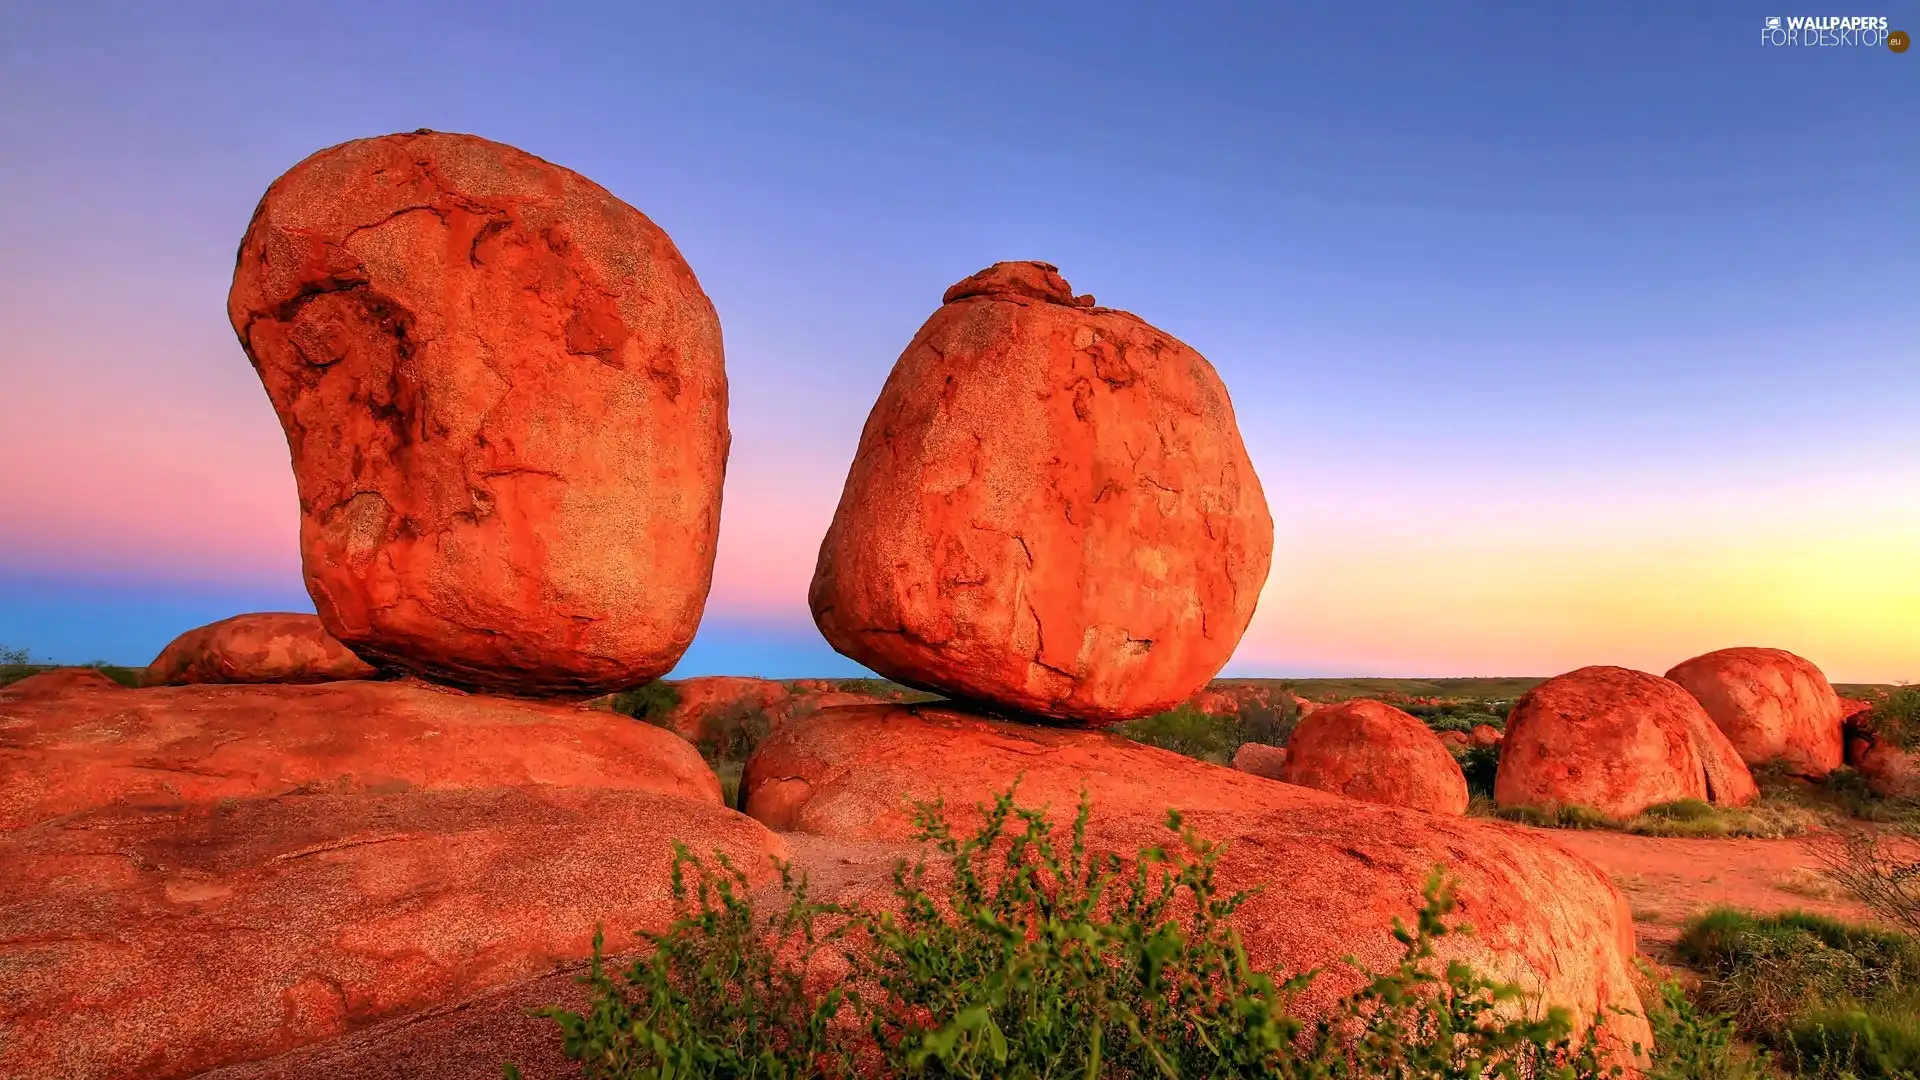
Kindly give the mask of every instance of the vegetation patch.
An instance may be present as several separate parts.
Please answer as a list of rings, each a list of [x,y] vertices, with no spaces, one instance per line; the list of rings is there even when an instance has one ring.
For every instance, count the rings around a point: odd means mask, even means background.
[[[1172,710],[1115,726],[1112,731],[1129,739],[1216,764],[1227,765],[1239,747],[1249,742],[1275,746],[1284,745],[1300,718],[1290,696],[1281,695],[1279,704],[1244,703],[1235,714],[1205,713],[1186,703]]]
[[[1793,1074],[1829,1078],[1906,1078],[1920,1075],[1920,944],[1904,933],[1803,912],[1757,915],[1730,909],[1715,909],[1690,921],[1678,941],[1677,954],[1705,975],[1698,999],[1707,1009],[1727,1015],[1743,1035],[1772,1050],[1781,1066]]]
[[[1818,816],[1798,807],[1769,804],[1763,800],[1748,807],[1719,806],[1698,800],[1689,799],[1654,805],[1628,819],[1617,819],[1591,807],[1570,804],[1538,807],[1496,807],[1488,800],[1479,805],[1479,811],[1507,820],[1543,828],[1606,829],[1648,836],[1709,838],[1736,837],[1773,838],[1803,834],[1818,824]]]
[[[1452,923],[1453,895],[1439,869],[1430,878],[1415,926],[1393,926],[1403,957],[1323,1015],[1308,1020],[1294,1007],[1317,973],[1278,978],[1251,969],[1231,919],[1249,893],[1222,896],[1213,877],[1221,851],[1169,815],[1169,842],[1123,859],[1087,848],[1085,800],[1067,837],[1058,838],[1043,812],[1015,808],[1012,792],[1000,796],[972,836],[955,836],[938,804],[920,807],[915,824],[929,854],[895,865],[892,903],[876,913],[812,901],[805,880],[782,868],[786,902],[769,915],[756,909],[744,873],[717,854],[711,864],[678,847],[672,880],[682,913],[663,934],[643,935],[644,953],[618,973],[609,970],[601,940],[584,981],[592,996],[586,1011],[538,1010],[557,1023],[565,1052],[588,1080],[682,1077],[1197,1077],[1596,1078],[1622,1075],[1608,1059],[1604,1022],[1576,1032],[1573,1017],[1435,954],[1437,941],[1465,929]],[[1729,1022],[1700,1014],[1678,988],[1666,987],[1648,1017],[1658,1037],[1647,1075],[1663,1080],[1741,1077]]]

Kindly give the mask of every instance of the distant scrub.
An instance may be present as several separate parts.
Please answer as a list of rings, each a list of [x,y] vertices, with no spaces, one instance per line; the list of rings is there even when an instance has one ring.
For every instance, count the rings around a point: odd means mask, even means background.
[[[1186,703],[1169,711],[1118,725],[1112,731],[1135,741],[1215,764],[1228,764],[1241,745],[1250,742],[1283,746],[1300,718],[1290,698],[1282,697],[1282,704],[1272,705],[1255,703],[1243,704],[1238,712],[1229,714],[1207,714]]]

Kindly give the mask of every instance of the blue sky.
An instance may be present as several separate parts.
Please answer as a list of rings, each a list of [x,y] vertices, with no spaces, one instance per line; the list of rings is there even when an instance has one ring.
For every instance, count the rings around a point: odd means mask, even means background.
[[[315,148],[423,125],[499,138],[587,174],[645,211],[673,235],[722,313],[732,387],[734,444],[715,600],[685,670],[795,675],[845,670],[806,622],[805,576],[866,412],[888,367],[948,284],[999,258],[1049,259],[1081,290],[1138,313],[1201,349],[1224,375],[1275,510],[1280,556],[1237,670],[1248,674],[1525,672],[1726,644],[1784,644],[1866,677],[1920,677],[1920,588],[1897,561],[1920,529],[1899,507],[1920,502],[1920,345],[1902,313],[1920,288],[1920,52],[1760,47],[1762,17],[1810,13],[1756,5],[560,4],[94,5],[11,5],[0,60],[0,359],[11,387],[1,411],[0,639],[59,659],[143,661],[195,621],[301,601],[285,443],[223,316],[234,247],[265,184]],[[1663,600],[1644,617],[1605,604],[1636,573]],[[1913,31],[1920,6],[1875,10]]]

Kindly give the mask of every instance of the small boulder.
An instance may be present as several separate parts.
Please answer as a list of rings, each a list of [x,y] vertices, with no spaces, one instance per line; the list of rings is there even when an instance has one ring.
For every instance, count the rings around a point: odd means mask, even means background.
[[[1886,739],[1855,740],[1851,764],[1866,782],[1872,793],[1883,798],[1912,798],[1920,795],[1920,764],[1912,752],[1902,749]]]
[[[1456,755],[1466,752],[1474,745],[1467,733],[1451,730],[1438,733],[1438,739],[1450,752]]]
[[[1487,724],[1478,724],[1471,729],[1467,736],[1471,745],[1478,748],[1487,748],[1498,747],[1505,734],[1499,729]]]
[[[1495,784],[1495,800],[1501,807],[1585,806],[1616,818],[1628,818],[1653,805],[1689,799],[1743,806],[1759,793],[1739,755],[1697,702],[1674,682],[1650,674],[1617,667],[1593,666],[1558,676],[1530,690],[1514,707],[1507,722]]]
[[[1811,662],[1783,650],[1766,648],[1729,648],[1684,661],[1666,674],[1695,697],[1749,766],[1779,762],[1797,774],[1818,778],[1844,763],[1844,741],[1841,703],[1822,672]]]
[[[1283,771],[1288,752],[1287,748],[1249,742],[1241,745],[1232,757],[1231,767],[1239,771],[1276,780],[1283,780]]]
[[[720,326],[714,308],[670,238],[646,216],[584,177],[514,148],[469,135],[421,132],[350,141],[307,157],[268,187],[241,242],[227,311],[287,435],[301,508],[300,543],[308,588],[326,630],[363,659],[451,685],[525,695],[586,698],[643,684],[670,671],[693,639],[711,583],[729,438]]]
[[[316,615],[294,613],[243,614],[191,630],[174,639],[146,669],[143,686],[232,683],[312,683],[371,678],[378,672],[329,635]]]
[[[894,681],[1069,725],[1104,726],[1170,709],[1199,691],[1229,658],[1249,623],[1269,569],[1273,525],[1225,388],[1209,363],[1191,348],[1129,313],[1080,305],[1053,265],[1014,261],[995,265],[955,285],[897,361],[866,423],[838,508],[822,544],[808,599],[814,619],[833,648]]]
[[[1469,800],[1465,778],[1453,755],[1430,728],[1412,715],[1376,700],[1355,699],[1318,711],[1300,722],[1290,737],[1280,780],[1365,801],[1442,814],[1464,814]]]

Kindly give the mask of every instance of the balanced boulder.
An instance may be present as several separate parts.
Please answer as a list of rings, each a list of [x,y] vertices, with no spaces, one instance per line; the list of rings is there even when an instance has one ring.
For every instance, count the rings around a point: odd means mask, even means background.
[[[1169,709],[1198,692],[1228,659],[1248,625],[1271,561],[1272,523],[1223,383],[1199,353],[1129,313],[1093,306],[1044,262],[999,263],[955,285],[899,358],[868,419],[833,521],[823,541],[809,597],[814,620],[835,649],[895,681],[1053,721],[1101,726]]]
[[[308,588],[326,630],[364,659],[454,685],[523,694],[587,697],[640,684],[668,672],[690,643],[710,586],[729,438],[721,334],[715,310],[669,237],[645,216],[584,177],[513,148],[477,137],[423,131],[354,141],[313,154],[269,186],[240,245],[228,315],[286,430],[301,507],[301,546]]]
[[[1444,814],[1463,814],[1470,798],[1463,772],[1446,745],[1422,721],[1399,709],[1370,699],[1353,699],[1317,711],[1300,722],[1289,738],[1279,780],[1374,803]]]
[[[1666,674],[1695,697],[1749,765],[1779,763],[1798,774],[1817,778],[1844,764],[1843,711],[1840,700],[1818,667],[1801,657],[1779,649],[1742,647],[1719,650],[1685,661]]]
[[[1695,700],[1675,683],[1651,674],[1617,667],[1594,666],[1557,676],[1525,693],[1507,719],[1495,784],[1495,801],[1502,807],[1584,806],[1617,818],[1628,818],[1653,805],[1686,800],[1741,806],[1757,797],[1757,786],[1734,748]]]
[[[168,645],[145,670],[143,686],[219,683],[309,683],[370,678],[377,672],[329,635],[316,615],[293,613],[261,613],[236,616],[185,632]]]

